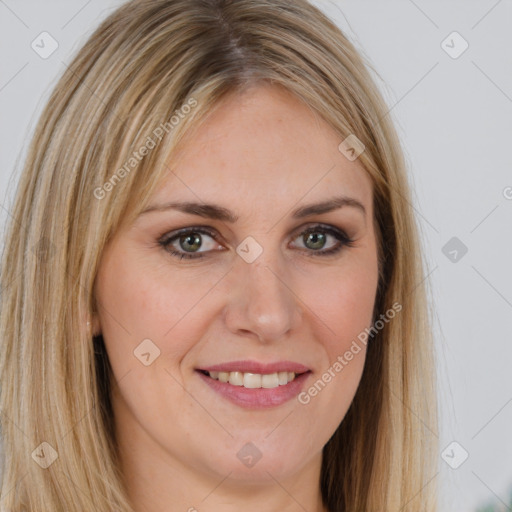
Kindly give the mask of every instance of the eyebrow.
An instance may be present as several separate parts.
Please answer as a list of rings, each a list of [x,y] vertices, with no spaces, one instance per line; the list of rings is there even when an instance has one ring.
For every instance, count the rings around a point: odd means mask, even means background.
[[[158,212],[174,209],[186,213],[216,220],[234,223],[240,218],[231,211],[218,205],[213,204],[190,202],[171,202],[163,204],[150,206],[140,213],[140,216],[151,212],[160,211]],[[350,207],[358,209],[362,214],[366,216],[366,210],[363,204],[355,198],[344,196],[337,196],[328,200],[313,204],[302,206],[293,211],[292,217],[296,219],[300,219],[311,216],[327,213],[345,207]]]

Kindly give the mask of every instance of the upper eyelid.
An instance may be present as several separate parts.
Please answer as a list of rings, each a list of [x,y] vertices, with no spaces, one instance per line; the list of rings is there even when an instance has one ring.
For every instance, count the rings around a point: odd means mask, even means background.
[[[194,232],[201,232],[213,237],[218,236],[223,239],[225,238],[217,229],[209,226],[197,225],[195,226],[186,227],[168,231],[159,237],[159,239],[171,239],[185,233]],[[347,230],[330,224],[318,222],[310,222],[293,229],[291,232],[292,235],[300,234],[311,229],[320,229],[337,231],[341,234],[346,234],[348,237]]]

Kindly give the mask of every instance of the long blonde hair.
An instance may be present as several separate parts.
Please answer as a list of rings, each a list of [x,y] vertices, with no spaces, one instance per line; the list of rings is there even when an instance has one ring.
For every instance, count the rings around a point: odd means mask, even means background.
[[[347,414],[323,451],[321,489],[324,502],[331,512],[436,511],[437,417],[435,362],[423,259],[404,158],[385,103],[367,69],[372,68],[333,22],[305,0],[134,0],[123,5],[104,21],[78,53],[54,89],[35,130],[13,206],[1,271],[1,430],[4,453],[0,508],[4,511],[132,511],[122,479],[113,431],[110,392],[114,383],[101,336],[94,338],[85,321],[97,307],[93,292],[97,268],[106,243],[123,222],[129,222],[147,206],[148,199],[168,171],[167,165],[184,134],[199,124],[224,95],[264,81],[285,88],[317,112],[343,139],[354,133],[366,148],[359,158],[373,182],[375,219],[378,230],[380,271],[374,318],[399,302],[402,311],[370,339],[361,383]],[[142,158],[135,158],[143,146],[150,148]]]

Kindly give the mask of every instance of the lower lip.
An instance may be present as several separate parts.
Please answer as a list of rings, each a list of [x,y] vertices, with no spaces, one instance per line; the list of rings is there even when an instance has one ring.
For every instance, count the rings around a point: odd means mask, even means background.
[[[309,376],[311,372],[307,372],[300,375],[296,376],[294,380],[285,385],[281,385],[276,388],[259,388],[251,389],[240,386],[236,386],[216,380],[198,371],[199,376],[215,391],[233,403],[242,407],[254,409],[263,409],[278,406],[294,398],[300,393],[305,381]]]

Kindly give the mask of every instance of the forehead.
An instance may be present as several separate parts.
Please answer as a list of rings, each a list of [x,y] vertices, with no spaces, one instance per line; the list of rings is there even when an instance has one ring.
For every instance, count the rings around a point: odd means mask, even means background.
[[[215,107],[204,123],[185,137],[168,166],[172,170],[153,196],[158,200],[179,199],[224,202],[243,208],[256,203],[263,207],[277,203],[294,205],[302,198],[309,202],[336,194],[351,196],[370,206],[372,191],[371,179],[358,161],[349,161],[337,148],[343,139],[310,108],[294,96],[281,88],[269,86],[256,86],[242,93],[231,94]]]

